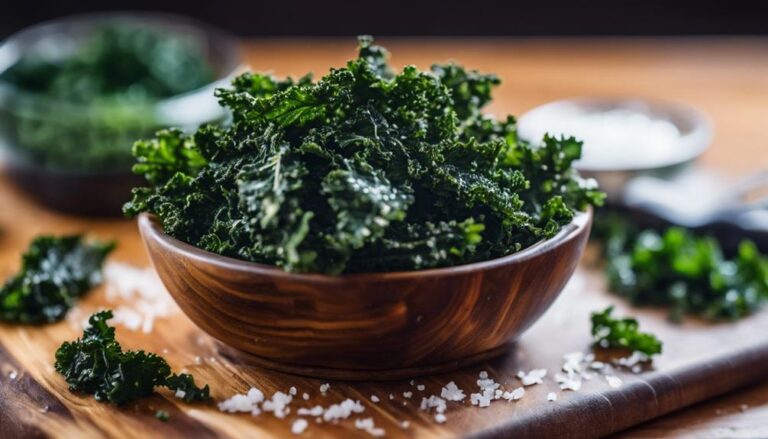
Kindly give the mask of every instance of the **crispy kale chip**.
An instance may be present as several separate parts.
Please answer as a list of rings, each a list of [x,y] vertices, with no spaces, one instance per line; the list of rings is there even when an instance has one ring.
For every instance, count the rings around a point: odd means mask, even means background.
[[[373,44],[370,37],[359,38],[359,57],[315,82],[309,77],[280,81],[268,75],[247,72],[233,81],[231,88],[216,90],[220,103],[232,112],[232,124],[224,129],[206,125],[188,137],[178,131],[162,131],[155,139],[137,142],[134,148],[137,163],[133,170],[147,179],[148,187],[134,189],[132,200],[123,209],[129,217],[145,211],[158,215],[167,234],[206,250],[250,261],[276,265],[293,272],[340,273],[422,269],[480,261],[513,253],[554,235],[580,210],[603,201],[594,181],[582,179],[570,165],[581,155],[581,143],[571,138],[547,137],[535,146],[517,139],[515,119],[497,120],[481,113],[499,79],[452,64],[435,66],[427,73],[409,65],[397,74],[387,63],[387,50]]]
[[[688,312],[712,320],[737,319],[752,313],[768,300],[768,258],[762,256],[752,241],[742,241],[734,258],[728,259],[724,257],[720,246],[714,238],[696,236],[681,228],[670,228],[661,233],[653,230],[638,230],[621,219],[609,218],[603,222],[604,249],[607,259],[607,271],[611,290],[637,304],[669,307],[671,319],[678,320]]]
[[[120,345],[115,338],[115,329],[106,322],[113,316],[110,310],[94,313],[89,320],[90,326],[84,330],[83,336],[75,341],[63,343],[56,352],[55,370],[62,374],[69,385],[70,390],[94,395],[96,400],[119,405],[153,394],[155,387],[161,386],[176,392],[185,402],[206,401],[210,399],[208,386],[200,388],[195,385],[193,377],[187,374],[172,374],[170,367],[164,359],[154,354],[141,351],[123,351]]]
[[[612,317],[613,306],[609,306],[604,311],[592,313],[591,319],[592,325],[591,333],[594,339],[595,345],[605,348],[615,348],[626,349],[635,352],[640,352],[649,356],[662,353],[662,343],[654,334],[639,332],[637,319],[631,318],[625,318],[621,319]]]
[[[0,321],[8,321],[20,323],[49,323],[61,320],[78,299],[102,281],[101,267],[106,257],[115,247],[114,242],[85,242],[81,236],[67,236],[63,237],[41,236],[32,241],[28,249],[22,256],[22,266],[20,272],[8,280],[0,289]]]

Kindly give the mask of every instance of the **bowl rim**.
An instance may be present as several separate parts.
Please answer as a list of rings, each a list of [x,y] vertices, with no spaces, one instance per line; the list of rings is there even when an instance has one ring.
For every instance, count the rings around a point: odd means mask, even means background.
[[[175,238],[165,233],[156,215],[144,212],[138,216],[138,226],[146,247],[149,240],[153,240],[167,249],[191,259],[227,270],[272,277],[295,282],[311,282],[329,284],[356,283],[374,280],[381,281],[404,280],[417,277],[430,277],[449,276],[487,270],[506,265],[523,262],[560,247],[564,244],[577,238],[583,233],[589,233],[593,212],[591,205],[586,211],[576,211],[573,220],[567,224],[553,237],[536,243],[520,251],[498,258],[452,266],[419,270],[382,272],[369,272],[332,275],[317,273],[294,273],[288,272],[277,266],[247,261],[221,255],[204,250]]]
[[[227,61],[222,72],[215,75],[211,81],[196,88],[176,95],[148,99],[144,102],[120,103],[118,107],[140,111],[193,96],[212,94],[214,89],[228,85],[231,80],[243,67],[241,50],[234,35],[218,27],[188,16],[167,12],[119,10],[115,11],[90,12],[70,14],[39,22],[23,28],[0,40],[0,74],[16,63],[4,61],[4,56],[12,58],[18,45],[27,39],[51,38],[44,34],[65,25],[93,25],[124,22],[147,27],[156,27],[171,26],[167,31],[172,33],[179,28],[185,27],[218,42],[226,51],[225,57]],[[4,88],[23,99],[42,102],[49,106],[53,105],[79,110],[94,108],[93,103],[80,103],[53,97],[44,94],[23,89],[0,79],[0,89]],[[113,103],[105,103],[105,108],[113,107]],[[11,55],[4,55],[7,51]]]
[[[682,165],[694,161],[707,151],[711,146],[714,135],[713,121],[705,112],[690,104],[673,99],[652,97],[628,94],[629,95],[607,95],[584,95],[568,97],[545,102],[528,109],[518,117],[518,126],[525,117],[550,110],[555,107],[571,104],[578,106],[597,106],[618,105],[630,103],[640,103],[645,105],[650,109],[664,109],[690,121],[693,129],[683,137],[694,140],[699,140],[684,154],[679,154],[676,160],[646,165],[584,165],[576,163],[573,167],[580,171],[594,173],[629,172],[644,172],[667,169]]]

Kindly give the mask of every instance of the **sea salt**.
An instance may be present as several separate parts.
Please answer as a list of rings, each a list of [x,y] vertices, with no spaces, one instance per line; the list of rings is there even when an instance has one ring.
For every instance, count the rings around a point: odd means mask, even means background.
[[[408,391],[407,392],[403,392],[403,397],[407,399],[410,399],[412,396],[412,392]]]
[[[376,403],[380,402],[380,400],[376,395],[372,395],[370,398],[372,402]]]
[[[353,413],[362,413],[365,409],[359,401],[354,401],[350,399],[347,399],[338,404],[334,404],[327,408],[323,414],[323,420],[329,421],[348,418]]]
[[[104,281],[107,301],[112,303],[121,302],[118,306],[114,306],[112,323],[121,325],[132,331],[152,332],[156,319],[165,318],[177,313],[178,309],[173,300],[167,292],[153,268],[138,268],[124,263],[110,262],[104,266]]]
[[[539,142],[546,133],[557,137],[561,135],[574,136],[584,142],[582,157],[576,164],[589,168],[614,167],[630,166],[641,168],[664,165],[678,161],[682,154],[686,154],[690,151],[683,143],[683,138],[677,126],[669,120],[653,114],[647,106],[640,102],[628,102],[618,107],[605,110],[597,110],[570,103],[559,103],[539,108],[528,113],[520,119],[518,129],[521,137],[532,142]]]
[[[445,415],[441,413],[437,413],[434,418],[437,423],[445,423],[447,419]]]
[[[320,386],[320,392],[324,394],[329,390],[331,384],[325,383]]]
[[[606,375],[605,378],[610,387],[615,388],[619,388],[622,384],[622,380],[618,377],[614,375]]]
[[[454,381],[450,381],[446,386],[442,388],[440,396],[446,400],[451,401],[460,401],[465,400],[466,396],[462,390],[458,388]]]
[[[232,413],[239,412],[248,412],[255,416],[261,413],[261,411],[258,406],[264,399],[263,393],[258,389],[253,387],[245,394],[237,394],[226,400],[219,403],[218,407],[220,411]]]
[[[434,408],[437,413],[444,413],[447,409],[447,405],[446,400],[441,398],[434,395],[429,396],[431,397],[426,398],[422,398],[420,409],[424,411]]]
[[[537,384],[543,384],[543,379],[547,373],[547,369],[534,369],[527,373],[520,371],[517,376],[521,381],[524,386],[529,386]]]
[[[372,418],[366,418],[362,419],[355,419],[355,428],[365,431],[372,436],[377,437],[382,437],[386,435],[385,430],[375,427],[374,423]]]
[[[282,392],[279,391],[275,392],[270,400],[266,400],[262,405],[262,410],[266,412],[273,412],[274,416],[281,419],[285,417],[289,412],[287,409],[288,404],[292,401],[292,396]]]
[[[552,402],[556,401],[557,399],[557,394],[553,392],[549,392],[547,396],[547,401]]]
[[[502,397],[504,399],[508,401],[514,401],[519,400],[523,397],[525,393],[525,389],[522,387],[518,387],[511,392],[507,391],[503,392]]]
[[[302,434],[306,429],[308,426],[308,422],[304,419],[300,418],[296,420],[295,420],[292,425],[291,430],[293,434],[298,435]]]
[[[300,416],[306,416],[317,417],[323,415],[324,411],[323,407],[319,405],[316,406],[311,408],[306,408],[302,407],[297,410],[297,414]]]

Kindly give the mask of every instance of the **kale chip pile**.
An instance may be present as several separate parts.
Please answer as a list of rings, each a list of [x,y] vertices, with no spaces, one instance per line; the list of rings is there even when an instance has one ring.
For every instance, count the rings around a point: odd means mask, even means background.
[[[79,47],[66,57],[49,59],[38,54],[23,55],[18,62],[0,74],[0,80],[5,81],[25,91],[43,94],[50,97],[78,103],[91,103],[95,100],[114,99],[123,102],[140,102],[156,98],[168,97],[191,91],[210,83],[215,77],[205,58],[204,50],[187,38],[147,26],[125,23],[117,24],[95,28]]]
[[[106,322],[114,315],[108,310],[93,314],[89,320],[90,326],[84,330],[83,336],[75,341],[63,343],[55,353],[55,369],[64,376],[71,390],[95,395],[95,400],[120,405],[152,394],[155,387],[162,386],[176,392],[176,396],[187,402],[210,400],[208,385],[200,388],[195,385],[194,378],[188,374],[173,374],[166,360],[154,354],[141,351],[123,351],[119,343],[115,338],[115,329]]]
[[[106,257],[115,247],[114,242],[85,242],[80,235],[62,237],[40,236],[33,240],[28,249],[22,256],[22,267],[19,273],[9,279],[0,289],[0,321],[8,321],[20,323],[48,323],[61,320],[80,297],[102,281],[101,267]]]
[[[481,113],[499,79],[451,64],[433,66],[429,73],[408,65],[397,75],[387,64],[387,52],[368,37],[359,38],[359,57],[315,82],[308,75],[298,80],[279,80],[263,74],[245,73],[234,80],[231,88],[216,91],[221,104],[232,111],[233,119],[230,127],[203,126],[190,137],[171,129],[134,144],[135,172],[145,177],[150,187],[137,188],[123,210],[129,216],[148,211],[158,216],[167,234],[211,252],[255,262],[273,264],[293,272],[343,273],[424,269],[485,260],[510,254],[556,234],[580,210],[603,201],[594,181],[581,179],[571,165],[581,155],[581,143],[573,138],[545,137],[538,146],[518,140],[514,117],[497,120]]]
[[[725,258],[717,241],[712,238],[694,236],[683,228],[672,227],[661,233],[653,230],[636,231],[631,226],[613,220],[610,238],[606,242],[607,270],[610,288],[618,294],[626,297],[636,304],[666,306],[670,308],[670,317],[676,321],[688,312],[712,320],[737,319],[750,314],[768,301],[768,258],[760,254],[753,242],[744,240],[740,245],[734,259]]]

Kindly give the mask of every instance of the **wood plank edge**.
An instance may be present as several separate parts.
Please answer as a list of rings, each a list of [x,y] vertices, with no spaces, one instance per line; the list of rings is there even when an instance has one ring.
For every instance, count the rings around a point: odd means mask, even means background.
[[[571,401],[565,398],[544,407],[536,412],[516,417],[490,429],[467,435],[473,439],[503,437],[528,438],[595,438],[609,435],[716,396],[741,388],[768,378],[768,342],[744,350],[736,354],[722,355],[700,364],[673,369],[667,372],[659,372],[639,375],[636,380],[626,379],[622,387],[599,393],[579,395]]]

